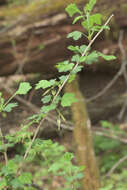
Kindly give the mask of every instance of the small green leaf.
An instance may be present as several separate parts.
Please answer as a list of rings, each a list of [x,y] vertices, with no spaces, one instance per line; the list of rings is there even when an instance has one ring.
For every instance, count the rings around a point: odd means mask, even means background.
[[[56,65],[56,69],[57,68],[59,72],[64,72],[71,71],[74,65],[74,63],[69,63],[69,61],[63,61],[65,62],[61,62]]]
[[[85,62],[87,58],[87,56],[84,56],[80,57],[80,63]]]
[[[15,174],[17,172],[18,166],[14,161],[15,160],[9,160],[7,165],[4,166],[1,170],[2,174],[7,175],[11,174]]]
[[[104,128],[108,128],[113,129],[113,124],[107,121],[102,120],[101,122],[101,126]]]
[[[102,57],[104,59],[108,61],[116,59],[116,57],[112,55],[106,55],[102,53],[98,53],[98,55]]]
[[[90,19],[89,21],[90,23],[91,28],[94,24],[101,25],[101,23],[102,19],[101,21],[102,15],[98,13],[95,14],[90,16],[89,20]]]
[[[87,47],[86,45],[81,45],[80,48],[80,52],[82,55]],[[90,49],[91,48],[87,49],[90,50]]]
[[[32,174],[28,172],[25,172],[21,174],[18,178],[19,182],[22,184],[32,184],[32,178],[33,180]]]
[[[30,84],[27,82],[22,82],[21,84],[20,82],[19,88],[16,92],[16,94],[22,95],[27,94],[28,91],[32,88]]]
[[[78,31],[74,31],[70,33],[67,35],[67,38],[74,38],[72,39],[77,40],[81,38],[83,34],[82,32]]]
[[[85,20],[80,24],[82,25],[84,29],[89,30],[89,22],[88,24],[87,20]]]
[[[98,60],[99,55],[98,54],[96,51],[93,51],[92,53],[87,56],[85,60],[86,64],[92,64],[93,62],[97,62]]]
[[[14,190],[15,189],[23,189],[24,187],[24,185],[20,183],[20,182],[17,178],[12,180],[11,179],[11,184]]]
[[[110,28],[107,24],[106,26],[102,26],[103,30],[104,29],[110,30]]]
[[[67,6],[65,10],[66,10],[66,11],[69,15],[71,17],[76,13],[81,13],[81,12],[76,5],[77,4],[71,3],[73,4],[70,4]]]
[[[96,32],[102,29],[102,28],[106,30],[110,30],[110,27],[108,26],[102,26],[96,25],[94,26],[93,26],[91,30]]]
[[[72,25],[73,24],[74,24],[78,21],[84,17],[82,16],[77,16],[73,21]]]
[[[71,74],[68,81],[70,84],[76,77],[76,75],[75,74]]]
[[[59,163],[54,163],[49,167],[48,172],[55,172],[53,173],[59,172],[57,171],[61,169],[61,164]]]
[[[40,88],[44,89],[52,86],[55,84],[56,79],[52,79],[52,80],[47,81],[49,80],[40,80],[38,84],[37,82],[35,89],[40,89]]]
[[[46,47],[42,44],[39,45],[39,50],[45,49],[43,48]]]
[[[80,51],[79,46],[73,46],[71,45],[67,47],[68,49],[76,53],[79,53]]]
[[[77,99],[76,99],[74,94],[72,93],[65,93],[62,98],[61,101],[61,105],[64,107],[70,106],[73,104],[71,103],[77,102]]]
[[[53,103],[51,105],[43,106],[41,109],[42,114],[43,113],[47,113],[52,110],[56,109],[56,107],[57,105]]]
[[[71,161],[74,157],[75,156],[71,153],[70,152],[66,152],[64,155],[64,159],[67,161]]]
[[[2,109],[4,110],[2,111],[11,112],[14,107],[18,106],[18,104],[16,103],[10,103]]]
[[[27,118],[27,120],[36,120],[38,118],[38,114],[35,114]]]
[[[96,3],[96,0],[90,0],[89,3],[88,2],[84,8],[85,13],[92,11],[93,8]]]
[[[102,17],[102,15],[98,13],[90,16],[89,15],[89,19],[88,20],[84,20],[82,23],[82,25],[85,29],[89,30],[93,30],[94,32],[93,27],[95,27],[97,25],[101,25]],[[97,26],[96,29],[97,31]],[[100,27],[101,29],[101,26]]]
[[[59,78],[62,84],[65,80],[66,80],[67,76],[68,75],[63,75],[60,77]]]
[[[50,102],[50,101],[52,97],[51,95],[48,95],[44,97],[40,100],[44,103],[46,103]]]
[[[81,71],[83,67],[84,66],[78,65],[77,67],[73,69],[72,73],[75,74]]]
[[[71,60],[74,62],[80,62],[80,56],[77,54],[71,57],[73,58]]]

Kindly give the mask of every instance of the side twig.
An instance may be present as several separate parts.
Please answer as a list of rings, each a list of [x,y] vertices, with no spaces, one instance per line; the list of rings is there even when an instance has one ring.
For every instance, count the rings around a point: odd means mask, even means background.
[[[118,169],[118,166],[124,162],[126,159],[127,161],[127,155],[125,156],[118,161],[109,171],[106,175],[105,177],[109,177],[112,173],[113,175],[113,171],[114,172],[117,167]]]
[[[126,54],[125,49],[122,42],[123,41],[123,37],[124,33],[122,29],[120,32],[119,41],[119,47],[121,52],[122,58],[122,64],[121,68],[122,66],[122,70],[123,76],[127,87],[127,72],[126,68],[127,64],[127,58]],[[124,114],[127,107],[127,97],[123,105],[123,107],[122,107],[118,116],[119,120],[121,120]],[[127,92],[127,88],[125,93],[126,95]]]
[[[103,89],[98,93],[94,96],[88,99],[87,98],[87,102],[91,102],[91,101],[95,100],[105,94],[113,85],[121,75],[123,75],[125,79],[126,83],[127,83],[126,67],[127,64],[125,51],[122,44],[123,34],[123,30],[121,30],[120,33],[119,38],[119,42],[118,42],[120,49],[120,50],[122,54],[123,58],[121,66],[119,70],[113,78],[104,88],[105,89]]]
[[[6,149],[6,145],[5,145],[3,136],[1,128],[0,129],[0,135],[2,143],[4,150],[4,156],[6,166],[8,163],[8,158]]]

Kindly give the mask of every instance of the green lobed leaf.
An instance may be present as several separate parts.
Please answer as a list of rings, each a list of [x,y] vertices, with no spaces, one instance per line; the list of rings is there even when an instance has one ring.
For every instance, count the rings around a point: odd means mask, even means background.
[[[67,35],[67,38],[74,38],[72,39],[77,40],[81,38],[83,34],[82,32],[78,31],[74,31],[70,33]]]
[[[92,64],[93,62],[97,62],[98,60],[99,55],[98,54],[96,51],[94,51],[88,55],[85,60],[86,64]]]
[[[79,46],[73,46],[71,45],[67,47],[68,49],[76,53],[79,53],[80,51],[80,50]]]
[[[102,28],[106,30],[109,30],[111,28],[108,26],[104,26],[94,25],[91,30],[96,32],[102,29]]]
[[[86,45],[81,45],[80,48],[80,52],[82,55],[87,47]],[[87,49],[90,50],[90,49],[91,48]]]
[[[42,106],[41,111],[43,113],[47,113],[52,110],[56,109],[57,105],[53,103],[51,104],[46,106]]]
[[[51,101],[52,96],[50,95],[46,95],[48,96],[44,96],[41,100],[43,103],[47,103]]]
[[[32,180],[33,178],[31,173],[29,172],[24,172],[18,177],[18,181],[19,180],[21,184],[32,184]]]
[[[25,82],[21,82],[19,86],[19,88],[16,92],[16,94],[22,95],[27,94],[28,91],[32,88],[30,84],[31,83]]]
[[[15,162],[14,160],[9,160],[7,165],[6,165],[1,169],[1,173],[5,175],[15,174],[17,172],[18,166]]]
[[[39,88],[45,89],[54,85],[56,80],[57,79],[53,79],[51,80],[47,81],[49,80],[40,80],[36,85],[35,89],[41,89]]]
[[[46,47],[42,44],[39,45],[39,50],[45,49],[43,48]]]
[[[67,76],[68,75],[63,75],[59,77],[59,78],[62,84],[65,80],[66,80]]]
[[[72,73],[75,74],[81,71],[83,67],[84,66],[78,65],[77,67],[73,69]]]
[[[80,63],[85,62],[87,58],[87,56],[84,56],[80,57]]]
[[[95,25],[93,24],[101,25],[101,23],[102,19],[101,21],[102,15],[98,13],[97,14],[91,15],[89,18],[89,27],[93,27]]]
[[[113,124],[107,121],[103,120],[102,119],[101,124],[102,127],[112,129],[113,128]]]
[[[87,20],[85,20],[81,23],[83,27],[87,30],[91,29],[92,30],[94,29],[92,28],[96,25],[94,24],[101,25],[102,17],[102,15],[98,13],[96,14],[94,14],[88,17],[90,18]],[[101,26],[100,27],[101,29]]]
[[[116,57],[112,55],[106,55],[102,53],[99,52],[98,55],[102,57],[104,59],[108,61],[116,59]]]
[[[74,94],[72,93],[65,93],[62,98],[61,100],[61,104],[63,107],[67,107],[72,105],[72,103],[77,102],[77,99],[76,99]]]
[[[88,2],[84,8],[85,13],[92,11],[93,8],[96,3],[96,0],[90,0],[89,3]]]
[[[75,156],[71,153],[70,152],[66,152],[64,155],[64,159],[67,161],[71,161],[74,157]]]
[[[17,179],[19,178],[14,178],[16,179],[12,179],[11,182],[10,182],[13,188],[13,189],[17,190],[18,189],[23,189],[24,187],[24,185],[20,183],[21,182]]]
[[[78,16],[73,20],[72,24],[74,24],[78,21],[84,17],[82,16]]]
[[[9,103],[8,105],[3,108],[3,111],[7,112],[11,112],[13,108],[18,106],[18,103]]]
[[[66,11],[69,15],[71,17],[76,13],[81,13],[81,12],[78,8],[75,3],[71,3],[73,4],[70,4],[67,6],[65,10],[66,10]]]
[[[69,63],[69,61],[63,61],[65,62],[61,62],[56,65],[56,69],[57,68],[59,72],[64,72],[71,71],[74,66],[74,63]]]
[[[74,57],[73,55],[71,60],[74,62],[80,62],[80,56],[77,54],[74,55]]]
[[[84,29],[89,30],[89,22],[88,24],[87,20],[83,20],[85,21],[81,22],[81,26],[82,25]]]
[[[76,75],[75,74],[71,74],[68,81],[70,84],[76,77]]]

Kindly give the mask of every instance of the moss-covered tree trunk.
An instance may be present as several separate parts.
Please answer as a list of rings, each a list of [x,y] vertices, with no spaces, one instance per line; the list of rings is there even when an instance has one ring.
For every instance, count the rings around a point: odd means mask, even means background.
[[[75,140],[77,158],[80,165],[84,165],[85,167],[84,173],[84,177],[82,181],[82,189],[85,190],[99,190],[100,185],[99,172],[97,164],[93,147],[91,131],[91,126],[87,111],[86,104],[81,92],[79,88],[77,79],[71,83],[66,85],[66,91],[74,93],[76,98],[77,98],[78,102],[75,103],[71,106],[73,119],[74,125],[74,142]]]

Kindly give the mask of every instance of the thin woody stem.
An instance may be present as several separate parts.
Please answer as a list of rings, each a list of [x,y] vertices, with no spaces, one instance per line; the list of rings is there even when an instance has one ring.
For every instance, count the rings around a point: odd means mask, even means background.
[[[108,19],[103,26],[93,38],[89,43],[88,45],[82,54],[81,57],[85,56],[87,52],[92,45],[96,39],[104,29],[105,25],[106,27],[107,25],[110,21],[114,15],[112,14]],[[75,66],[74,66],[72,70],[67,76],[63,83],[58,90],[53,100],[53,102],[54,102],[56,98],[59,94],[66,83],[70,77],[72,72],[78,67],[79,63],[78,61]]]

